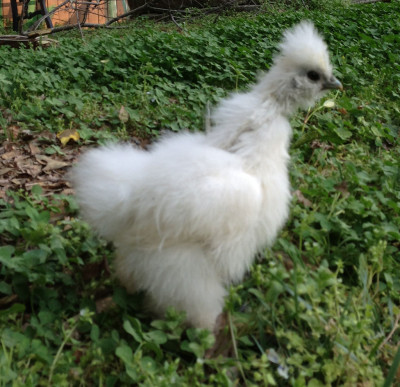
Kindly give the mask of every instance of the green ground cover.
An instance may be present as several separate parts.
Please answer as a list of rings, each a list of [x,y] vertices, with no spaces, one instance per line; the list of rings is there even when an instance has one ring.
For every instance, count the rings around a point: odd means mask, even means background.
[[[326,10],[293,11],[205,18],[180,30],[173,25],[157,25],[139,20],[126,30],[86,32],[84,43],[74,32],[58,36],[60,45],[44,50],[18,50],[0,47],[0,125],[2,138],[22,145],[24,136],[12,139],[14,132],[27,133],[32,137],[44,132],[78,131],[81,139],[62,148],[59,143],[47,144],[46,154],[70,152],[114,138],[154,138],[162,130],[201,130],[207,103],[214,104],[230,90],[242,89],[255,80],[257,70],[266,70],[283,30],[304,18],[313,20],[329,45],[338,78],[343,82],[346,91],[326,96],[335,102],[334,108],[321,104],[310,112],[299,112],[292,122],[294,129],[291,170],[294,194],[289,221],[272,248],[260,255],[243,284],[232,288],[226,304],[228,327],[212,357],[208,351],[215,339],[208,331],[182,328],[182,316],[171,310],[165,320],[151,320],[142,312],[140,295],[129,296],[112,278],[113,247],[96,238],[79,218],[74,197],[64,194],[48,196],[39,186],[28,192],[17,190],[0,200],[0,385],[101,385],[186,386],[214,385],[375,386],[400,383],[399,371],[400,265],[400,1]]]

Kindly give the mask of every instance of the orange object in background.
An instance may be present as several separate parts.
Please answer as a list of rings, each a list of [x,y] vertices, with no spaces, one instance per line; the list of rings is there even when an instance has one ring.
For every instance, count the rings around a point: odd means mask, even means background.
[[[80,23],[103,24],[109,19],[119,16],[129,11],[129,6],[127,0],[71,0],[50,16],[54,27],[63,25],[76,24],[79,17]],[[11,5],[11,0],[0,1],[0,22],[3,18],[3,26],[12,26],[13,20]],[[46,6],[49,12],[61,4],[66,0],[45,0]],[[32,13],[41,9],[37,1],[30,1],[28,8],[28,13]],[[43,15],[38,15],[30,19],[24,20],[24,24],[30,24]],[[22,2],[17,1],[18,14],[20,15],[22,11]]]
[[[64,6],[58,11],[56,11],[52,17],[53,25],[77,24],[78,18],[80,23],[84,22],[95,24],[104,24],[107,20],[109,3],[116,2],[116,0],[106,1],[108,0],[102,0],[98,1],[92,1],[90,4],[89,1],[71,1]],[[49,11],[63,3],[65,0],[46,0],[46,4]],[[86,11],[86,20],[83,19]]]

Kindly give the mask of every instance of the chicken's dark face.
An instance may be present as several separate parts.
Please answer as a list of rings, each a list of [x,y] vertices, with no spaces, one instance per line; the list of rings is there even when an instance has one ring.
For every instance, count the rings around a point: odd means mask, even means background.
[[[300,106],[306,107],[313,103],[317,99],[321,97],[325,92],[331,89],[338,89],[342,90],[342,84],[335,76],[321,69],[313,67],[309,68],[302,68],[297,71],[294,71],[292,77],[290,91],[292,98],[296,100]]]
[[[328,76],[321,71],[315,70],[310,70],[306,72],[305,76],[308,82],[308,87],[312,89],[314,85],[322,91],[332,89],[342,89],[342,84],[337,78],[332,75]]]

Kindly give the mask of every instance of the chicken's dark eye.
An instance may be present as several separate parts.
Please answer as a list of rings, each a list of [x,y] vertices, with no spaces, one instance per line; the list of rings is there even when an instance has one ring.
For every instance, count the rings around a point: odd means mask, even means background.
[[[311,81],[315,81],[314,82],[319,80],[320,78],[320,76],[318,72],[312,70],[308,72],[307,71],[307,76]]]

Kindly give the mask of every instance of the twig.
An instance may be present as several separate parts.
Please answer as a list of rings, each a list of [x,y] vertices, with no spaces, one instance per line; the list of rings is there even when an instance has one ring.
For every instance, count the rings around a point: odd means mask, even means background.
[[[174,24],[182,31],[184,31],[184,28],[181,26],[180,25],[175,19],[172,13],[171,12],[170,17],[171,19]]]
[[[399,325],[400,318],[400,314],[398,314],[395,321],[392,329],[388,336],[385,339],[380,345],[379,348],[380,351],[384,345],[389,341],[397,329],[398,329]]]
[[[30,32],[25,32],[21,35],[29,38],[33,38],[35,37],[48,35],[59,32],[72,30],[76,28],[80,28],[78,24],[75,24],[71,25],[66,25],[49,29]],[[114,30],[119,29],[127,29],[131,27],[129,26],[107,26],[104,24],[84,23],[80,23],[81,28],[106,29],[110,29]]]
[[[163,8],[151,6],[149,4],[149,10],[160,13],[183,13],[185,10],[185,8],[177,9]]]
[[[84,37],[82,29],[80,20],[79,11],[78,7],[75,8],[77,9],[75,9],[77,21],[78,27],[82,40],[84,40]]]

